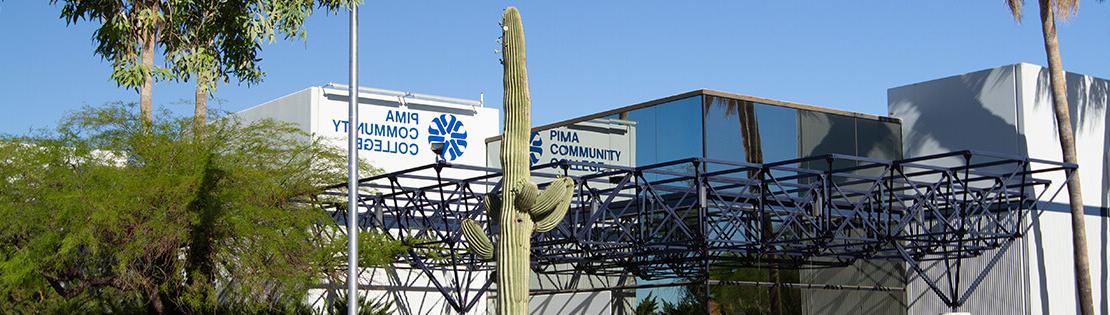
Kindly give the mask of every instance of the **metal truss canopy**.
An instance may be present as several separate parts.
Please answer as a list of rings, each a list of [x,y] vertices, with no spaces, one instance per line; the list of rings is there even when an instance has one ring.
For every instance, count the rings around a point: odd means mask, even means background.
[[[814,268],[847,266],[859,260],[886,260],[907,263],[950,308],[962,305],[1009,246],[1028,229],[1030,217],[1040,214],[1039,205],[1058,196],[1062,185],[1051,185],[1049,178],[1066,181],[1077,167],[1071,164],[969,151],[956,152],[892,161],[833,154],[761,164],[693,158],[635,167],[626,167],[563,161],[533,166],[533,177],[543,183],[558,176],[570,176],[577,182],[575,197],[567,216],[555,230],[532,236],[532,269],[540,274],[632,275],[640,279],[707,280],[709,268],[739,267]],[[460,229],[461,221],[468,218],[479,221],[496,242],[496,222],[490,222],[481,201],[484,195],[500,191],[500,169],[438,163],[360,179],[359,227],[386,232],[391,237],[414,245],[401,260],[427,277],[456,312],[468,312],[494,283],[493,264],[469,253]],[[315,200],[343,226],[347,209],[334,199],[346,195],[345,184],[329,187]],[[959,271],[962,260],[985,255],[991,258],[985,269],[966,282]],[[947,270],[939,277],[926,277],[923,263],[939,262]]]

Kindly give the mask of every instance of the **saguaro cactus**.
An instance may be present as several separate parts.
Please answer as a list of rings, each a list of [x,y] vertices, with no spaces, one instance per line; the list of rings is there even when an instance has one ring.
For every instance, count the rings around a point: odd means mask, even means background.
[[[520,15],[516,8],[510,7],[504,11],[502,23],[502,61],[504,72],[504,104],[505,118],[500,157],[503,170],[501,196],[487,195],[484,201],[490,219],[498,223],[500,240],[495,246],[477,223],[469,219],[463,222],[462,228],[471,252],[486,259],[496,257],[498,296],[497,306],[500,314],[527,314],[530,267],[530,239],[533,232],[547,232],[556,227],[566,214],[574,192],[574,181],[567,177],[559,178],[549,184],[541,193],[530,178],[530,165],[529,146],[531,105],[526,70],[524,35]]]

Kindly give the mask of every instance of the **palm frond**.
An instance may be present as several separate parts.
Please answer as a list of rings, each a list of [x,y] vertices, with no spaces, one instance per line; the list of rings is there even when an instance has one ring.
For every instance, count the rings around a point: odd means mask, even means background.
[[[1069,16],[1078,14],[1079,4],[1079,0],[1047,0],[1053,2],[1051,3],[1057,17],[1061,18],[1066,20]],[[1045,2],[1046,0],[1040,0]]]
[[[1079,5],[1079,0],[1037,0],[1040,1],[1044,1],[1048,2],[1054,12],[1056,17],[1066,20],[1069,17],[1078,13]],[[1022,16],[1021,12],[1024,0],[1005,0],[1013,17],[1020,23]]]
[[[1023,0],[1006,0],[1012,14],[1016,21],[1020,22],[1022,17],[1021,10],[1023,4]]]

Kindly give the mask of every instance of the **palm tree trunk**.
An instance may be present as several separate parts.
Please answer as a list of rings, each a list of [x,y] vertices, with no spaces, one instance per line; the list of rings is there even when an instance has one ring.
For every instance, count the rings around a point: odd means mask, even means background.
[[[1066,90],[1066,85],[1059,48],[1052,4],[1052,0],[1039,0],[1043,34],[1050,74],[1050,82],[1053,98],[1055,115],[1064,162],[1078,164]],[[1071,211],[1074,257],[1073,257],[1076,276],[1076,284],[1081,314],[1086,315],[1094,315],[1093,304],[1085,225],[1084,210],[1079,174],[1077,169],[1067,183]]]

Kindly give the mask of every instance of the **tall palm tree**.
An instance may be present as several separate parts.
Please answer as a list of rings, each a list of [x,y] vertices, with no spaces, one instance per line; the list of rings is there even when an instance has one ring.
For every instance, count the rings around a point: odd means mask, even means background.
[[[1055,17],[1066,18],[1078,11],[1078,0],[1038,0],[1044,42],[1050,74],[1050,83],[1054,110],[1064,162],[1078,164],[1076,153],[1074,136],[1072,128],[1066,89],[1065,75],[1063,70],[1056,30]],[[1074,256],[1073,258],[1076,276],[1076,286],[1078,292],[1081,315],[1094,315],[1087,242],[1085,228],[1084,207],[1078,169],[1067,182],[1071,212]],[[1022,0],[1007,0],[1011,13],[1020,23]]]

